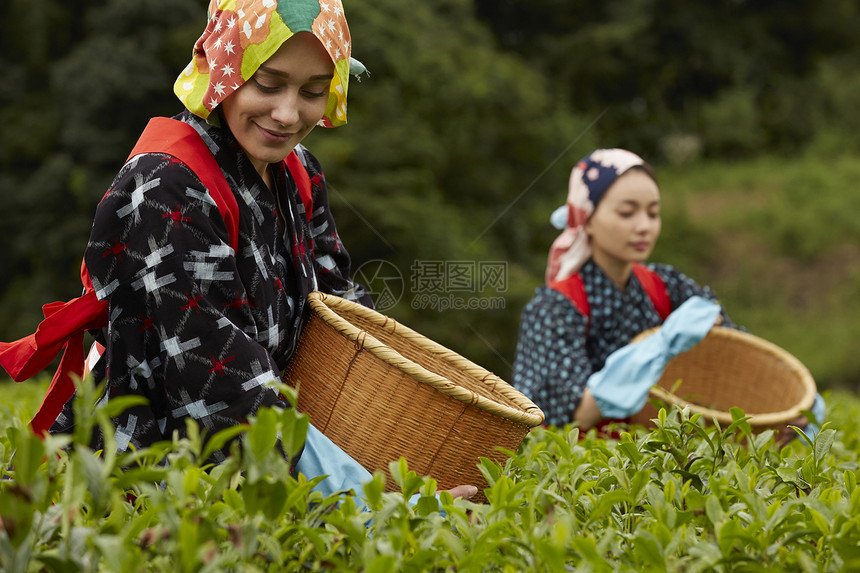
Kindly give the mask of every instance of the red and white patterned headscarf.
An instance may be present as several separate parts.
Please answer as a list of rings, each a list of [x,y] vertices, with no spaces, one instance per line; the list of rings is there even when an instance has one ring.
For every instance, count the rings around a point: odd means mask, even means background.
[[[567,278],[576,273],[592,254],[589,239],[584,227],[600,200],[615,180],[632,167],[641,166],[651,173],[651,168],[642,158],[632,152],[621,149],[598,149],[578,162],[571,174],[566,205],[558,209],[553,215],[553,223],[564,231],[553,242],[550,250],[545,279],[547,284]],[[560,218],[564,223],[558,224]]]
[[[335,65],[328,104],[320,126],[333,127],[346,123],[346,102],[350,63],[351,40],[342,5],[340,0],[210,0],[208,26],[194,46],[193,59],[179,76],[174,85],[174,92],[191,112],[205,119],[225,99],[253,75],[261,65],[273,55],[288,38],[299,32],[310,32],[320,40]]]

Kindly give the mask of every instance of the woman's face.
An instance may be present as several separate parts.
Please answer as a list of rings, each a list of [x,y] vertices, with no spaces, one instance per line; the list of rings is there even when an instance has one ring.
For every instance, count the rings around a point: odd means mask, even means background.
[[[661,229],[660,204],[660,195],[656,182],[641,169],[631,169],[615,180],[598,204],[597,208],[585,225],[585,229],[589,236],[594,259],[601,266],[616,266],[645,261],[651,254]]]
[[[290,37],[257,71],[251,78],[223,101],[221,105],[225,119],[231,131],[248,156],[255,168],[264,178],[268,164],[282,161],[322,118],[327,105],[334,65],[321,43],[311,33],[303,32]]]

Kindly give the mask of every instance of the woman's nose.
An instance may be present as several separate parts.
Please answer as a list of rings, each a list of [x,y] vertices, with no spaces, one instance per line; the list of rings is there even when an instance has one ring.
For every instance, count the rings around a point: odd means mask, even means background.
[[[272,118],[280,124],[286,126],[293,126],[298,122],[300,115],[298,106],[299,100],[298,93],[291,90],[286,90],[278,100],[271,113]]]
[[[635,219],[635,225],[634,229],[638,232],[645,232],[651,229],[653,225],[653,220],[646,214],[638,214]]]

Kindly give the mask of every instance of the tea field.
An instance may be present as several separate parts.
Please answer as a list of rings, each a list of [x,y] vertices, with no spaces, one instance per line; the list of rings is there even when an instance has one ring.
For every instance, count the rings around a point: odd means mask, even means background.
[[[384,494],[382,473],[366,486],[367,507],[361,510],[350,496],[324,497],[311,491],[314,481],[289,476],[287,463],[273,448],[278,436],[299,436],[308,422],[293,411],[263,411],[242,435],[243,444],[227,462],[213,468],[202,465],[210,450],[231,436],[217,436],[205,446],[193,427],[188,438],[124,455],[96,455],[82,444],[91,424],[104,424],[111,411],[99,410],[84,416],[79,435],[40,441],[25,432],[25,422],[39,402],[44,384],[0,385],[0,518],[0,570],[11,572],[48,571],[368,571],[847,571],[860,569],[860,489],[858,485],[860,398],[842,391],[828,394],[828,422],[812,445],[797,439],[782,449],[775,446],[770,432],[754,435],[739,413],[731,427],[718,428],[677,409],[662,413],[655,429],[621,428],[620,439],[604,439],[592,433],[580,437],[577,429],[535,429],[503,467],[484,460],[488,503],[477,504],[435,492],[435,481],[413,474],[402,460],[390,466],[401,492]],[[282,440],[285,451],[296,451],[301,440]],[[418,503],[411,507],[406,500],[418,493]]]

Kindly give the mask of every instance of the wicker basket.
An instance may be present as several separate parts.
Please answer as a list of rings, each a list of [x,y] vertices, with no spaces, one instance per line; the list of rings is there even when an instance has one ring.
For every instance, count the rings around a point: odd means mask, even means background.
[[[658,383],[650,391],[650,398],[668,404],[677,403],[680,407],[689,406],[691,412],[700,413],[708,423],[715,418],[722,427],[732,423],[730,408],[736,406],[742,408],[750,417],[749,422],[756,431],[784,426],[813,405],[816,392],[815,382],[806,367],[792,355],[776,345],[751,334],[724,327],[715,326],[699,344],[670,361]],[[649,402],[642,411],[631,417],[631,422],[648,426],[657,414],[655,407]],[[644,332],[633,338],[634,343],[655,332],[656,328]],[[673,395],[671,391],[681,381]]]
[[[478,501],[482,501],[486,483],[477,465],[481,456],[503,462],[506,456],[498,447],[515,451],[530,428],[543,423],[544,413],[525,396],[493,374],[397,322],[363,306],[335,296],[314,292],[308,297],[311,315],[305,326],[295,354],[282,376],[286,384],[299,387],[298,408],[309,415],[313,425],[367,469],[388,471],[388,462],[404,457],[414,472],[435,477],[441,490],[468,483],[479,487]],[[387,479],[387,488],[398,489],[392,479]]]

